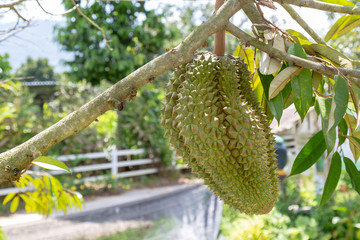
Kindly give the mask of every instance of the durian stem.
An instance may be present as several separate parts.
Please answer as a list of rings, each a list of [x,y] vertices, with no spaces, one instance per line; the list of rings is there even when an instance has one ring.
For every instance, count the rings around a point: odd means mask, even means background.
[[[215,33],[214,48],[214,54],[218,56],[224,56],[225,52],[225,30],[221,30]],[[216,0],[215,5],[215,11],[216,11],[221,7],[224,2],[224,0]]]

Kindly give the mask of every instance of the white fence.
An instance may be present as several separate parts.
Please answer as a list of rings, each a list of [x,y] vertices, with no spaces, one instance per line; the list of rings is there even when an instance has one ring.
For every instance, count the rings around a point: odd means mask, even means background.
[[[160,161],[157,159],[144,158],[142,159],[131,160],[131,155],[137,155],[145,153],[145,149],[140,149],[118,150],[114,148],[109,153],[101,152],[89,153],[73,155],[65,155],[53,158],[63,162],[68,161],[80,160],[93,159],[108,159],[110,162],[104,163],[87,165],[70,168],[73,174],[101,170],[110,170],[112,176],[116,178],[122,178],[138,176],[157,173],[159,169],[152,167],[143,169],[120,172],[117,170],[122,167],[127,167],[152,164]],[[105,175],[100,175],[89,177],[82,178],[82,181],[94,181],[108,178],[109,174]],[[4,188],[0,190],[0,196],[6,195],[13,192],[19,192],[18,188]],[[60,175],[65,173],[62,171],[51,171],[50,173],[53,175]],[[118,156],[126,156],[127,160],[118,161]]]

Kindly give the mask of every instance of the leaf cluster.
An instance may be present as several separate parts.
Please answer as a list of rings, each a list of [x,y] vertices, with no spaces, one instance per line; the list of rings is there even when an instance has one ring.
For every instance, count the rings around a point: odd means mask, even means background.
[[[26,212],[33,212],[48,216],[52,213],[53,210],[62,210],[66,215],[67,209],[73,207],[77,209],[82,209],[83,200],[82,196],[77,192],[63,188],[62,184],[53,176],[46,174],[41,176],[33,177],[28,174],[24,174],[19,182],[15,182],[15,185],[19,188],[20,192],[16,193],[11,193],[6,196],[3,202],[3,205],[10,203],[10,212],[15,212],[17,209],[21,199],[25,204],[25,208]],[[34,191],[22,191],[26,188],[32,188]]]

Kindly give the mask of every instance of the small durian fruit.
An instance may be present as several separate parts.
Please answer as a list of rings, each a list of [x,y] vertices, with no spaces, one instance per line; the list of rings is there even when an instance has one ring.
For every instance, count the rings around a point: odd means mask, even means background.
[[[232,207],[247,214],[266,214],[274,207],[279,191],[278,178],[276,168],[275,143],[267,123],[252,91],[246,65],[236,58],[230,57],[217,57],[210,53],[205,52],[197,55],[192,62],[182,66],[177,70],[167,87],[162,109],[162,124],[165,129],[165,134],[178,153],[199,177],[203,178],[211,190]]]

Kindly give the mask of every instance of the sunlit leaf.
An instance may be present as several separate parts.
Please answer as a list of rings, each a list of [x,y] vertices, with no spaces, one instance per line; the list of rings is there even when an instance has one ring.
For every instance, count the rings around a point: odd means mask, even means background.
[[[320,202],[320,206],[324,204],[329,200],[336,188],[341,174],[342,166],[341,162],[341,158],[338,152],[335,152],[331,160],[331,162],[327,178],[324,187],[322,197]]]
[[[338,75],[337,74],[334,78],[335,82],[334,87],[334,93],[335,93],[332,101],[330,113],[329,115],[328,130],[335,128],[340,122],[343,118],[346,112],[347,107],[349,99],[349,89],[347,83],[345,79]]]
[[[320,131],[313,136],[311,138],[305,145],[301,150],[297,156],[293,164],[290,175],[291,176],[298,174],[308,169],[314,164],[315,164],[322,155],[326,149],[326,145],[323,133],[324,132]]]
[[[360,138],[360,132],[356,132],[356,120],[354,116],[350,114],[346,113],[344,118],[347,124],[349,131],[349,135],[353,137]],[[349,137],[349,143],[350,149],[352,153],[355,160],[356,162],[360,156],[360,150],[357,144],[355,139],[351,139],[351,141]]]
[[[316,54],[318,56],[325,59],[330,61],[334,64],[341,67],[348,68],[352,69],[353,67],[352,63],[347,56],[332,48],[331,47],[320,44],[313,44],[308,46],[311,47],[311,48]]]
[[[10,207],[10,212],[12,213],[16,211],[18,207],[19,203],[19,196],[15,196],[12,201]]]
[[[349,174],[352,184],[353,188],[360,194],[360,173],[357,168],[353,161],[350,159],[346,157],[344,157],[344,161],[347,173]]]
[[[11,193],[7,195],[3,201],[3,205],[4,205],[8,202],[12,200],[17,193]]]
[[[354,15],[344,15],[335,22],[326,35],[324,39],[325,41],[329,41],[330,39],[334,39],[344,35],[345,34],[349,32],[354,28],[359,25],[360,25],[360,16]]]
[[[262,52],[260,60],[260,65],[259,69],[261,74],[266,75],[268,75],[276,73],[281,67],[283,62],[275,58],[271,57],[266,53]],[[275,35],[274,39],[268,42],[268,44],[272,46],[274,48],[279,50],[283,52],[286,52],[285,47],[285,43],[284,39],[280,33],[276,32]]]
[[[319,0],[323,2],[339,5],[348,6],[349,6],[353,7],[354,5],[355,4],[350,1],[346,0]]]
[[[312,79],[313,87],[316,91],[317,90],[320,84],[322,79],[322,75],[315,71],[313,71],[312,74]]]
[[[271,99],[275,97],[282,91],[292,78],[300,73],[302,69],[299,67],[295,66],[291,66],[286,68],[280,72],[275,77],[271,82],[269,89],[269,99]]]
[[[69,168],[62,162],[58,160],[54,159],[50,157],[45,156],[41,156],[41,157],[36,158],[32,163],[37,166],[51,170],[62,170],[70,172]]]

